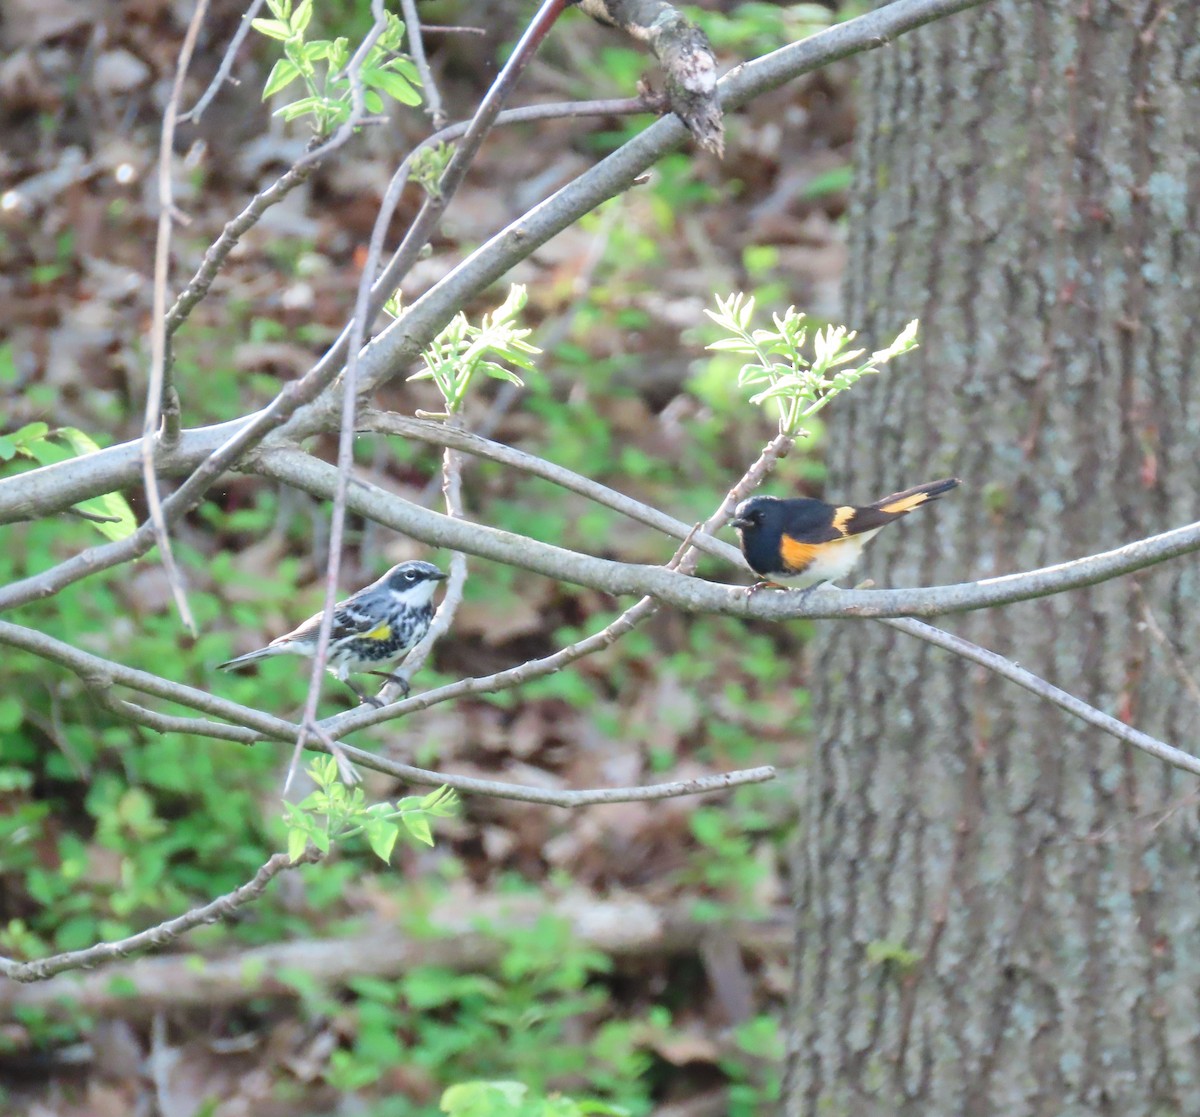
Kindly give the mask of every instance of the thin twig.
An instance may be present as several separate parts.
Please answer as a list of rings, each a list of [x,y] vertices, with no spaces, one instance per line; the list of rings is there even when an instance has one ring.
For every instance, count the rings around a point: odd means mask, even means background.
[[[367,257],[357,290],[354,314],[349,327],[337,464],[337,479],[333,496],[325,603],[318,631],[304,713],[288,777],[290,781],[308,732],[315,723],[316,709],[327,658],[338,582],[349,479],[355,433],[359,358],[371,314],[369,303],[391,213],[386,198],[372,230]],[[409,255],[414,262],[437,227],[442,213],[465,177],[468,168],[506,99],[537,47],[564,8],[566,0],[544,0],[506,64],[483,99],[464,138],[441,177],[436,192],[428,195],[402,242],[391,264]],[[382,0],[373,0],[373,9],[382,20]]]
[[[166,326],[168,337],[172,336],[184,323],[194,307],[206,296],[224,261],[237,245],[241,237],[255,224],[270,207],[278,203],[310,176],[313,167],[299,169],[292,167],[269,187],[255,195],[241,213],[227,223],[218,238],[208,249],[196,273],[180,293],[167,315]]]
[[[1184,661],[1158,622],[1147,601],[1141,585],[1135,581],[1132,585],[1142,613],[1144,622],[1151,635],[1168,656],[1175,674],[1189,694],[1194,702],[1200,705],[1200,684],[1188,669]]]
[[[103,706],[149,728],[208,736],[250,745],[266,740],[285,742],[295,741],[299,725],[80,650],[36,630],[0,621],[0,645],[14,646],[61,665],[75,673]],[[542,804],[567,807],[691,794],[746,782],[759,782],[771,778],[770,770],[762,768],[722,774],[695,781],[678,781],[649,788],[615,788],[575,791],[551,791],[430,771],[397,762],[340,742],[329,731],[331,721],[318,726],[317,744],[309,747],[336,755],[339,748],[347,761],[411,783],[434,787],[445,784],[461,791]],[[205,720],[170,717],[112,697],[107,693],[113,685],[125,686],[226,719],[252,731],[252,736],[231,733]]]
[[[179,117],[179,122],[198,122],[205,110],[217,94],[224,83],[229,77],[236,54],[247,36],[252,24],[262,6],[264,0],[254,0],[242,17],[237,30],[223,56],[217,71],[209,86],[191,109]]]
[[[463,598],[468,572],[466,556],[459,552],[454,552],[451,557],[450,574],[444,596],[427,634],[404,659],[402,670],[404,680],[409,681],[421,669],[436,644],[450,629]],[[463,458],[457,451],[448,448],[443,451],[442,477],[444,498],[447,515],[461,519],[463,515],[461,475]],[[387,703],[398,688],[396,684],[388,683],[379,694],[380,699]]]
[[[440,129],[446,125],[446,117],[440,93],[427,60],[423,40],[420,19],[416,6],[415,0],[401,0],[401,7],[405,21],[412,60],[420,76],[424,93],[423,99],[426,111],[436,129]]]
[[[174,600],[184,625],[195,636],[197,630],[173,553],[167,521],[163,511],[155,462],[156,446],[165,400],[169,401],[170,418],[163,432],[164,441],[169,445],[177,444],[179,433],[179,409],[168,361],[166,323],[166,298],[169,279],[170,247],[174,209],[172,171],[176,119],[183,86],[198,36],[208,8],[208,0],[198,0],[181,47],[171,92],[164,110],[159,152],[158,199],[160,205],[154,264],[151,337],[151,355],[142,438],[143,479],[150,520]]]
[[[251,880],[234,890],[180,916],[118,941],[99,943],[85,949],[64,953],[40,960],[24,963],[0,957],[0,974],[17,982],[43,981],[68,970],[88,968],[147,949],[169,944],[196,927],[228,918],[239,908],[261,896],[272,879],[287,869],[319,860],[322,855],[311,845],[294,863],[286,853],[275,854],[259,869]]]
[[[959,656],[981,665],[1065,710],[1074,716],[1112,736],[1175,767],[1200,776],[1200,759],[1154,738],[1099,710],[997,654],[950,633],[913,619],[895,618],[880,622],[893,628],[950,651]]]
[[[290,786],[309,733],[315,731],[316,712],[327,662],[338,588],[345,519],[346,486],[353,453],[354,419],[357,402],[355,387],[357,368],[356,356],[365,332],[365,326],[359,310],[364,297],[363,290],[377,265],[368,258],[363,279],[360,283],[355,315],[350,325],[351,357],[346,374],[347,380],[338,450],[338,484],[335,492],[331,518],[324,605],[311,667],[310,678],[301,724],[284,785],[285,794]],[[352,132],[345,129],[364,111],[364,90],[361,71],[368,53],[388,25],[383,0],[372,0],[372,10],[375,22],[369,34],[351,59],[347,67],[351,82],[353,112],[334,139],[344,142]],[[349,768],[335,750],[341,772],[344,777]],[[332,148],[334,141],[324,147]]]
[[[360,429],[451,448],[488,460],[499,462],[550,482],[675,538],[681,538],[688,526],[671,516],[585,476],[557,464],[478,434],[430,421],[385,412],[370,412],[362,418]],[[693,540],[698,549],[743,568],[744,564],[738,547],[698,532]]]

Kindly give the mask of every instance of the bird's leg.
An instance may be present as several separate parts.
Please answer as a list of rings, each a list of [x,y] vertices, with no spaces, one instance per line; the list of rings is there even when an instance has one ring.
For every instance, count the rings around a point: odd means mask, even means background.
[[[411,685],[408,679],[402,675],[398,674],[379,671],[370,671],[369,674],[382,678],[399,686],[401,690],[401,698],[407,698],[411,689]]]
[[[378,698],[368,694],[348,679],[341,680],[355,693],[361,703],[370,705],[376,708],[380,708],[385,704]]]

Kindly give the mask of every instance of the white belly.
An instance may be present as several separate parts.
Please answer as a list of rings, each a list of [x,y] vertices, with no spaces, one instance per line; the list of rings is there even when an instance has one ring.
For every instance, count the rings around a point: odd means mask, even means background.
[[[847,575],[855,565],[865,544],[881,529],[877,528],[823,547],[817,556],[801,573],[793,575],[772,575],[769,579],[794,588],[801,589],[840,579]]]

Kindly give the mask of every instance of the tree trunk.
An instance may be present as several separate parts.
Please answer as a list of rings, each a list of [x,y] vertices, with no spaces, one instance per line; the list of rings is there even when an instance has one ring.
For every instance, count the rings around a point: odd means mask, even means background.
[[[1200,158],[1200,5],[1195,0],[998,2],[927,28],[864,60],[847,318],[873,346],[919,316],[923,348],[857,388],[830,416],[830,499],[862,502],[951,473],[965,485],[880,535],[856,573],[891,587],[986,578],[1079,557],[1200,518]],[[797,952],[785,1106],[787,1115],[1152,1115],[1200,1113],[1200,792],[1196,780],[1118,744],[992,676],[875,623],[823,623],[812,660],[818,731],[797,856]],[[1200,707],[1200,561],[1191,557],[1085,591],[947,620],[946,627],[1009,657],[1095,705],[1194,753]]]

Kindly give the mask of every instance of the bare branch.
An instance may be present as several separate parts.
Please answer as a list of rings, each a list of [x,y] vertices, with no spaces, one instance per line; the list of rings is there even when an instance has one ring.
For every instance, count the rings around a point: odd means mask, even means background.
[[[253,0],[248,9],[244,14],[234,35],[209,86],[191,109],[179,117],[179,122],[198,122],[206,108],[216,96],[222,86],[229,77],[236,54],[247,36],[252,24],[262,6],[264,0]]]
[[[443,128],[446,123],[446,116],[439,91],[429,65],[425,52],[420,20],[415,0],[401,0],[401,7],[404,17],[412,59],[421,78],[424,95],[425,108],[436,130]]]
[[[437,643],[451,627],[463,597],[468,572],[466,556],[459,552],[454,552],[451,559],[451,569],[444,596],[426,635],[405,657],[402,670],[404,679],[410,680],[421,668]],[[443,490],[447,515],[460,520],[463,516],[461,473],[462,465],[461,454],[447,447],[443,454]],[[387,703],[399,689],[395,683],[387,683],[379,695]],[[455,429],[451,424],[446,424],[446,429]]]
[[[153,532],[175,603],[185,627],[195,636],[197,630],[173,553],[167,521],[164,516],[155,465],[156,446],[165,400],[170,400],[161,440],[170,446],[179,440],[179,405],[171,377],[165,321],[172,224],[175,215],[172,176],[176,119],[184,81],[208,6],[208,0],[198,0],[181,47],[172,89],[164,110],[159,152],[158,189],[159,213],[154,263],[151,334],[151,352],[141,450],[144,488]]]
[[[24,963],[0,957],[0,974],[18,982],[44,981],[68,970],[88,968],[143,950],[169,944],[197,926],[216,922],[233,914],[236,909],[259,898],[271,880],[285,870],[300,864],[316,862],[322,856],[313,846],[294,863],[286,853],[275,854],[261,867],[250,881],[234,890],[180,916],[118,941],[99,943],[85,949],[64,953],[40,960]]]
[[[250,744],[265,740],[294,741],[299,730],[298,725],[226,700],[87,653],[37,631],[0,620],[0,644],[18,647],[64,666],[77,674],[106,707],[150,728],[192,733]],[[773,778],[773,769],[759,768],[652,786],[571,791],[548,790],[436,772],[404,764],[338,742],[328,730],[332,721],[318,727],[317,742],[309,745],[311,750],[328,752],[343,760],[422,786],[449,786],[459,791],[553,806],[570,807],[690,795]],[[105,695],[114,684],[126,686],[248,726],[256,734],[252,738],[200,719],[172,718]]]
[[[634,38],[647,44],[666,73],[670,107],[686,125],[701,147],[721,157],[724,150],[724,134],[720,100],[717,95],[717,61],[706,36],[695,24],[665,0],[580,0],[581,9],[597,20],[620,28]]]
[[[1156,739],[1104,713],[997,654],[950,633],[911,619],[898,618],[882,620],[888,626],[950,651],[959,656],[979,664],[1013,682],[1032,693],[1051,702],[1080,719],[1110,735],[1175,767],[1200,776],[1200,759]]]
[[[593,557],[483,525],[452,519],[406,501],[366,481],[357,481],[348,496],[349,506],[357,513],[434,546],[447,547],[616,595],[652,596],[683,611],[712,613],[764,620],[937,616],[1008,604],[1090,586],[1200,549],[1200,523],[1192,524],[1105,552],[1028,572],[941,587],[873,590],[828,590],[807,594],[783,591],[746,596],[742,588],[699,580],[656,566],[623,563]],[[255,471],[327,500],[332,493],[335,469],[297,450],[280,449],[260,452],[252,465]],[[6,591],[0,589],[0,608],[4,608]]]
[[[206,296],[223,263],[242,237],[262,216],[270,207],[281,201],[294,189],[306,180],[314,168],[308,167],[301,169],[292,167],[270,186],[256,195],[241,213],[227,223],[217,240],[208,248],[197,272],[181,292],[166,316],[167,337],[172,336],[184,323],[194,307]],[[237,422],[246,422],[251,416]]]

